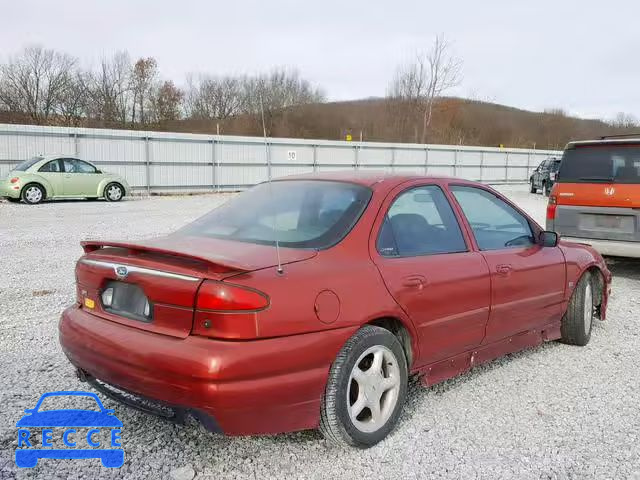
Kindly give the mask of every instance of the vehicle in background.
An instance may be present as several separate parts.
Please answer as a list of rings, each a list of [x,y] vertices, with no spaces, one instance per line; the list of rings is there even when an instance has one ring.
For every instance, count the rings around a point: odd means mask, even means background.
[[[631,257],[640,257],[640,135],[633,137],[604,137],[598,140],[570,142],[565,148],[560,169],[549,199],[546,218],[546,228],[560,233],[565,239],[591,245],[604,255]]]
[[[11,170],[6,178],[0,181],[0,196],[12,202],[17,202],[21,200],[29,204],[37,204],[46,199],[101,198],[114,202],[120,201],[123,197],[130,193],[130,187],[124,178],[118,175],[103,172],[92,164],[86,161],[64,156],[37,156],[21,163]]]
[[[268,434],[319,427],[325,436],[336,443],[367,447],[380,441],[394,428],[406,396],[409,375],[420,374],[424,385],[431,386],[505,354],[555,340],[582,346],[590,340],[594,317],[604,320],[612,276],[599,253],[585,245],[558,243],[557,233],[544,231],[533,219],[490,187],[463,179],[368,172],[337,172],[288,177],[254,187],[178,231],[162,238],[135,242],[83,241],[84,254],[76,265],[77,296],[75,304],[64,310],[58,329],[62,348],[80,377],[100,391],[128,405],[175,421],[191,414],[209,430],[235,435]]]
[[[555,157],[551,157],[540,163],[540,164],[533,172],[530,178],[530,193],[536,193],[539,188],[545,196],[549,196],[550,192],[555,181],[560,166],[561,160]]]

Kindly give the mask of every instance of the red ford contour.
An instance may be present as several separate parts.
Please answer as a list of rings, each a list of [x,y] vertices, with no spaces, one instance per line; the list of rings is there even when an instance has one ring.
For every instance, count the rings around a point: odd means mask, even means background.
[[[318,428],[331,441],[366,448],[382,440],[395,426],[406,398],[408,375],[419,375],[427,387],[503,355],[556,339],[575,346],[589,343],[594,317],[604,321],[612,277],[601,256],[589,246],[561,241],[555,233],[546,231],[511,202],[488,186],[455,178],[347,172],[292,176],[254,187],[171,235],[142,242],[87,241],[76,268],[78,302],[64,311],[59,326],[60,344],[81,378],[101,392],[128,405],[176,421],[191,415],[210,430],[231,435],[264,434]]]

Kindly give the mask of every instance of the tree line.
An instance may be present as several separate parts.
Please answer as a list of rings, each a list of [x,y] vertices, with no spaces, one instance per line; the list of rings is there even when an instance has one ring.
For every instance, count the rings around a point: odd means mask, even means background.
[[[151,57],[132,60],[127,52],[119,52],[100,61],[96,67],[89,69],[83,68],[76,57],[39,46],[30,46],[0,65],[0,109],[38,125],[50,124],[68,126],[80,126],[85,125],[124,128],[145,128],[186,118],[201,120],[224,120],[232,116],[265,114],[268,119],[276,111],[295,105],[324,102],[325,94],[292,69],[277,68],[269,72],[252,76],[221,76],[189,74],[185,88],[179,88],[174,81],[160,78],[157,60]]]
[[[539,112],[528,112],[485,101],[448,97],[449,92],[462,82],[463,63],[444,36],[438,35],[427,49],[417,52],[409,61],[400,63],[390,77],[385,95],[380,98],[342,102],[328,102],[324,91],[293,69],[283,67],[252,75],[222,75],[190,73],[179,83],[162,77],[156,59],[150,56],[133,60],[125,50],[104,58],[90,68],[83,66],[77,57],[40,46],[30,46],[0,63],[0,122],[48,125],[161,130],[182,132],[257,135],[306,138],[344,139],[348,133],[352,138],[375,141],[457,144],[535,148],[561,148],[569,140],[634,130],[639,124],[634,116],[624,113],[607,122],[574,118],[562,110],[554,108]]]

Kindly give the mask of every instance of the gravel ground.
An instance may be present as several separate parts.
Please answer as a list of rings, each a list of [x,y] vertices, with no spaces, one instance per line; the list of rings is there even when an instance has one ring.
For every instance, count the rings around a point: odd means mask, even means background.
[[[57,342],[57,323],[61,310],[74,300],[74,262],[81,253],[79,241],[90,237],[132,239],[168,232],[204,213],[226,198],[218,194],[184,197],[156,197],[109,204],[102,202],[58,202],[31,207],[0,202],[0,354],[0,478],[190,478],[205,479],[234,478],[513,478],[640,479],[640,359],[640,262],[612,261],[614,282],[608,322],[597,322],[590,345],[581,348],[552,343],[499,360],[427,390],[413,381],[400,423],[390,438],[368,451],[345,450],[329,445],[314,431],[267,437],[230,438],[209,434],[197,425],[175,426],[106,400],[106,407],[115,409],[124,426],[125,465],[120,469],[104,469],[98,460],[69,461],[41,460],[35,469],[17,469],[12,458],[17,444],[15,424],[25,408],[31,408],[44,391],[86,389],[85,385],[77,381]],[[542,222],[545,199],[512,187],[504,190]]]

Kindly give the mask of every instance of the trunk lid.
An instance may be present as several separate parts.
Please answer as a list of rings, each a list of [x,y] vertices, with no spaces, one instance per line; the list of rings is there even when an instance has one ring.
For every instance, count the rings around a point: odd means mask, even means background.
[[[204,279],[223,280],[231,275],[277,266],[277,259],[275,247],[200,237],[168,236],[156,239],[134,242],[86,241],[81,243],[86,254],[77,262],[76,273],[78,301],[84,310],[102,318],[136,328],[185,339],[192,330],[197,292]],[[317,251],[282,248],[280,252],[282,264],[300,261],[316,256]],[[112,303],[108,306],[104,301],[110,297]],[[147,303],[149,315],[143,315]],[[102,296],[110,288],[109,296]]]

